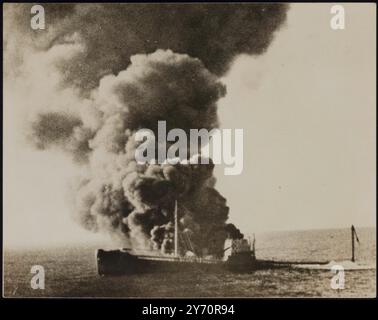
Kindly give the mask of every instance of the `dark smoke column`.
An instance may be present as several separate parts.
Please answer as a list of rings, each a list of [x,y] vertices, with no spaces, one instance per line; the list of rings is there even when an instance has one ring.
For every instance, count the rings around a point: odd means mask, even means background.
[[[13,28],[21,31],[23,44],[30,38],[30,45],[40,50],[47,50],[56,45],[78,41],[85,46],[85,52],[58,63],[62,71],[65,84],[76,86],[86,92],[97,87],[101,78],[107,74],[116,74],[130,65],[130,57],[136,54],[154,52],[158,49],[169,49],[174,52],[187,54],[202,61],[207,69],[218,76],[224,75],[234,58],[239,54],[261,55],[266,51],[274,37],[275,32],[285,23],[288,4],[219,3],[215,4],[208,3],[176,4],[172,3],[138,4],[49,4],[45,3],[47,33],[35,33],[30,28],[30,21],[24,17],[30,17],[30,4],[16,4],[4,15],[19,24]]]
[[[64,5],[47,5],[46,13],[55,18],[49,22],[55,27],[47,35],[36,39],[38,50],[49,50],[56,45],[70,41],[86,49],[56,64],[62,75],[62,85],[76,87],[83,102],[77,106],[78,113],[49,112],[40,114],[32,124],[30,135],[34,144],[40,149],[59,147],[85,168],[83,177],[77,181],[73,199],[75,206],[74,218],[88,230],[107,232],[125,245],[167,251],[172,247],[173,203],[179,199],[180,230],[191,239],[195,253],[220,254],[227,236],[243,237],[235,226],[226,223],[229,211],[224,197],[216,190],[212,164],[206,165],[181,164],[175,165],[138,165],[134,158],[136,143],[134,137],[136,130],[146,128],[155,131],[159,120],[167,120],[167,128],[197,129],[218,127],[217,101],[226,94],[226,89],[218,77],[227,71],[233,59],[240,53],[261,54],[267,49],[275,32],[285,21],[287,6],[280,4],[100,4],[94,5],[84,4]],[[27,5],[19,5],[19,11],[27,10]]]

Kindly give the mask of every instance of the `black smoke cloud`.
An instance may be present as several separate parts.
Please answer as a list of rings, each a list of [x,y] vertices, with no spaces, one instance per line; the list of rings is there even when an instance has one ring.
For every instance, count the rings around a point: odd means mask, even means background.
[[[86,49],[82,54],[60,65],[66,85],[75,85],[84,90],[96,88],[100,79],[107,74],[116,74],[130,65],[130,57],[136,54],[154,52],[158,49],[169,49],[177,53],[183,53],[200,59],[211,72],[219,76],[226,72],[235,56],[242,53],[256,55],[264,53],[273,39],[275,31],[285,22],[288,5],[282,4],[251,4],[247,3],[201,4],[184,4],[153,4],[45,4],[47,33],[33,32],[26,17],[30,17],[30,5],[20,5],[14,16],[32,40],[33,45],[38,49],[47,50],[55,45],[74,41],[70,36],[77,35]]]
[[[63,87],[73,87],[78,97],[78,106],[71,106],[76,112],[71,114],[54,109],[38,114],[31,123],[29,136],[38,149],[58,148],[72,155],[73,160],[84,165],[83,178],[77,180],[73,189],[74,219],[87,229],[96,232],[107,232],[118,241],[136,248],[147,248],[165,251],[171,250],[173,242],[173,217],[174,201],[178,199],[180,239],[181,248],[189,246],[196,253],[221,254],[225,237],[244,237],[235,226],[227,223],[229,211],[225,198],[215,189],[214,166],[211,161],[206,165],[193,164],[190,160],[176,165],[137,164],[133,155],[138,145],[134,138],[136,130],[146,128],[156,131],[157,120],[165,120],[168,128],[197,129],[218,127],[217,101],[226,95],[226,89],[219,79],[228,69],[237,54],[263,54],[272,40],[275,32],[285,21],[287,6],[280,4],[97,4],[45,4],[47,32],[34,34],[30,46],[39,52],[50,52],[55,48],[67,45],[81,46],[74,54],[56,61]],[[23,11],[30,18],[30,5],[23,4],[13,6],[12,16],[19,26],[18,31],[24,38],[30,31],[23,23]]]
[[[94,133],[88,128],[83,127],[83,123],[81,119],[69,114],[57,112],[51,112],[38,114],[32,123],[30,130],[29,138],[31,142],[37,149],[44,150],[56,146],[61,147],[63,150],[72,155],[74,161],[80,162],[87,162],[88,160],[87,156],[91,150],[88,144],[89,139],[93,138]]]

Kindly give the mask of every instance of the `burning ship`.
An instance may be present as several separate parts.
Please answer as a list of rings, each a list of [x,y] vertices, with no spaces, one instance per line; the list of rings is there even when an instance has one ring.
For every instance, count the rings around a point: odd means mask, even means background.
[[[228,222],[229,212],[227,201],[216,188],[213,154],[199,151],[206,146],[209,151],[215,149],[201,138],[200,132],[219,129],[218,102],[226,96],[227,88],[222,78],[230,68],[236,57],[242,54],[257,55],[263,54],[286,19],[287,4],[248,4],[230,3],[222,5],[206,3],[187,6],[173,3],[149,5],[97,4],[46,5],[48,12],[55,12],[53,33],[47,37],[42,33],[31,43],[39,45],[30,50],[41,55],[38,61],[50,61],[48,71],[54,74],[50,92],[40,109],[32,113],[28,131],[29,142],[38,150],[58,150],[67,155],[80,170],[71,183],[69,193],[73,219],[87,231],[109,235],[113,241],[133,249],[111,251],[97,250],[98,272],[104,274],[145,271],[158,269],[175,270],[190,267],[253,270],[256,266],[254,252],[237,227]],[[168,138],[173,129],[180,129],[177,138],[185,133],[187,137],[194,131],[198,132],[196,148],[191,140]],[[159,121],[166,121],[167,139],[159,139]],[[137,150],[146,150],[147,162],[142,164],[136,158]],[[187,163],[165,163],[160,159],[176,158],[189,159]],[[158,140],[139,141],[141,130]],[[208,158],[208,162],[190,160],[197,155]],[[26,5],[20,7],[19,17],[31,9]],[[173,205],[177,199],[179,203],[179,222]],[[148,254],[137,252],[140,248],[151,250]],[[186,149],[187,153],[181,156],[180,151]]]
[[[177,212],[177,200],[175,206],[174,218],[175,222],[174,235],[174,250],[173,254],[160,255],[148,254],[139,254],[127,248],[106,251],[102,249],[96,250],[97,270],[99,275],[116,275],[155,272],[179,272],[199,269],[205,272],[219,272],[227,270],[237,272],[250,272],[256,269],[258,265],[255,256],[254,241],[251,249],[251,243],[246,239],[226,239],[222,259],[212,257],[197,257],[191,251],[187,251],[187,255],[183,256],[179,256],[179,238]],[[186,238],[190,245],[190,239]]]

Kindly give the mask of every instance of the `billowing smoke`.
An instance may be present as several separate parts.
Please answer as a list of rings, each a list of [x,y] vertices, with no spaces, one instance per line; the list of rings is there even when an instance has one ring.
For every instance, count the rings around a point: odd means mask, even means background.
[[[83,90],[96,88],[101,78],[107,74],[116,74],[128,66],[133,55],[143,53],[151,53],[159,49],[169,49],[177,53],[184,53],[201,60],[209,71],[219,76],[225,72],[237,54],[261,54],[267,49],[273,38],[275,32],[286,19],[287,4],[250,4],[246,3],[198,4],[176,4],[172,3],[132,4],[43,4],[45,9],[47,32],[36,32],[30,28],[30,5],[20,4],[12,7],[12,15],[6,13],[11,19],[19,22],[24,35],[23,40],[28,41],[35,47],[42,50],[47,50],[56,45],[80,41],[86,50],[68,61],[62,61],[59,65],[62,72],[65,84],[76,85]]]
[[[45,4],[47,31],[33,35],[30,46],[38,52],[50,52],[57,48],[72,48],[75,53],[53,61],[60,79],[58,91],[70,87],[78,103],[65,110],[50,108],[34,116],[28,134],[34,146],[40,149],[57,148],[69,154],[75,162],[83,166],[83,177],[77,180],[73,189],[74,218],[88,230],[106,232],[124,244],[134,247],[170,251],[173,245],[173,216],[175,200],[178,204],[180,238],[181,248],[187,248],[198,254],[221,254],[226,237],[240,238],[244,237],[235,226],[227,223],[229,211],[224,197],[215,189],[214,166],[211,161],[206,165],[194,164],[191,159],[175,165],[165,164],[137,164],[133,154],[138,145],[134,138],[136,130],[146,128],[156,131],[159,120],[165,120],[168,128],[197,129],[218,127],[217,101],[226,95],[226,89],[219,79],[227,70],[237,53],[260,54],[264,52],[272,40],[275,32],[285,21],[287,6],[279,4],[85,4]],[[18,31],[24,35],[30,32],[23,19],[30,17],[30,5],[12,5],[12,16],[19,26]],[[26,56],[21,56],[15,63],[21,67]],[[5,46],[12,47],[12,41],[7,41]]]

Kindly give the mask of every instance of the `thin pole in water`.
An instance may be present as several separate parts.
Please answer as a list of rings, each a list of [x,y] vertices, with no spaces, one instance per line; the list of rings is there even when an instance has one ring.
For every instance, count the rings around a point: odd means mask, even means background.
[[[355,262],[355,242],[354,242],[356,238],[357,243],[360,243],[356,230],[353,224],[351,227],[352,244],[352,257],[351,261],[354,262]]]
[[[355,251],[354,236],[355,230],[354,232],[354,227],[352,224],[351,228],[351,232],[352,244],[352,256],[351,261],[354,262],[355,262]]]

